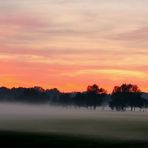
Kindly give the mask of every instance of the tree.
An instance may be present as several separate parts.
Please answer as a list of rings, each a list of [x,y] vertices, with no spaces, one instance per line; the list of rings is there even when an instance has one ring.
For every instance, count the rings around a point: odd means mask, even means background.
[[[93,85],[89,85],[87,88],[86,96],[86,100],[88,107],[94,107],[92,108],[96,109],[96,107],[101,105],[103,97],[107,94],[107,91],[105,89],[101,88],[99,88],[99,86],[95,84]]]
[[[107,92],[105,89],[101,88],[99,88],[99,86],[95,84],[93,85],[89,85],[87,88],[87,93],[101,94],[106,94]]]
[[[114,88],[111,96],[112,100],[110,103],[110,107],[113,109],[116,108],[116,110],[126,110],[126,107],[131,107],[131,110],[135,109],[135,107],[137,107],[141,108],[143,106],[144,102],[144,101],[141,96],[142,95],[141,91],[137,85],[129,84],[123,84],[120,86],[115,86]]]
[[[123,84],[120,86],[115,86],[112,93],[119,93],[117,92],[122,93],[130,92],[133,93],[131,92],[136,93],[142,92],[141,91],[137,85],[127,84]]]

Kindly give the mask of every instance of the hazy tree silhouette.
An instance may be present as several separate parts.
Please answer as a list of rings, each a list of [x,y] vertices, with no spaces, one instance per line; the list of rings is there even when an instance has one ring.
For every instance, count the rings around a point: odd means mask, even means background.
[[[48,101],[48,98],[47,94],[46,94],[44,89],[40,87],[34,87],[32,88],[28,88],[24,89],[23,93],[20,95],[20,99],[21,98],[23,102],[27,102],[38,103],[44,103]]]
[[[110,107],[113,109],[116,108],[116,110],[126,110],[127,107],[130,107],[132,111],[134,108],[135,110],[135,106],[136,107],[142,108],[144,104],[144,99],[140,96],[142,95],[141,91],[137,85],[129,84],[123,84],[120,86],[115,86],[114,88],[111,96],[112,100],[110,103]]]
[[[86,103],[90,108],[93,107],[93,109],[96,109],[97,106],[100,106],[103,100],[103,96],[104,98],[107,93],[107,91],[105,89],[101,88],[99,88],[99,86],[95,84],[93,85],[91,85],[87,87],[86,98],[87,103]]]
[[[137,107],[139,108],[143,108],[148,106],[148,100],[143,98],[142,97],[142,93],[138,86],[137,85],[129,84],[123,84],[120,86],[115,86],[113,90],[111,95],[106,93],[108,92],[103,88],[100,88],[98,85],[94,84],[93,85],[89,85],[84,92],[78,92],[64,93],[60,92],[57,88],[51,89],[46,89],[46,90],[41,87],[37,87],[37,86],[29,88],[25,88],[21,87],[17,88],[12,88],[0,87],[0,101],[7,102],[14,102],[35,103],[45,103],[55,105],[70,106],[81,107],[85,107],[91,109],[96,109],[97,106],[106,105],[110,105],[111,109],[122,110],[126,110],[127,107],[130,107],[132,111],[133,110]]]
[[[89,85],[87,88],[87,93],[98,94],[107,94],[107,91],[105,89],[101,88],[99,88],[99,86],[95,84],[93,85]]]

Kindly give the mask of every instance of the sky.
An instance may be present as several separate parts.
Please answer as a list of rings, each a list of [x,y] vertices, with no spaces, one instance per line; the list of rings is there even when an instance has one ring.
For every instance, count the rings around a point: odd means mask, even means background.
[[[0,85],[8,87],[25,87],[40,86],[44,88],[57,88],[62,91],[81,91],[85,90],[87,86],[95,83],[111,92],[114,86],[124,83],[131,83],[136,84],[140,87],[142,91],[148,91],[148,8],[147,10],[148,0],[67,0],[0,0]]]

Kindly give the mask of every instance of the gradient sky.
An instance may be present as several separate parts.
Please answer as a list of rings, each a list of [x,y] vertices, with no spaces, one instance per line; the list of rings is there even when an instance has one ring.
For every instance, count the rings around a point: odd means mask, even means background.
[[[131,83],[138,84],[143,91],[148,91],[148,0],[0,0],[0,84],[8,87],[19,86],[29,87],[34,86],[41,86],[44,88],[51,88],[56,87],[63,91],[80,91],[85,90],[87,85],[96,83],[102,87],[104,87],[110,92],[114,85],[119,85],[122,83]]]

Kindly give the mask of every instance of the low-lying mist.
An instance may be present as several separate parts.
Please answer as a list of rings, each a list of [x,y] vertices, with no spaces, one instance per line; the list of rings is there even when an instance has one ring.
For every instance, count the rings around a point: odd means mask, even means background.
[[[30,105],[15,103],[0,103],[0,131],[13,131],[30,132],[49,133],[64,134],[68,134],[80,136],[94,137],[96,138],[100,137],[107,138],[132,139],[148,140],[147,136],[148,134],[148,120],[147,116],[148,116],[147,112],[143,113],[143,112],[115,112],[107,110],[103,112],[101,108],[95,110],[89,110],[85,108],[65,107],[45,105]]]
[[[15,103],[0,103],[0,120],[5,119],[26,119],[24,118],[32,119],[36,119],[45,118],[50,119],[55,118],[59,119],[70,118],[88,118],[93,117],[100,115],[98,111],[91,110],[85,109],[87,108],[70,107],[66,107],[50,105],[38,105],[31,104]],[[96,114],[97,112],[97,115]]]

